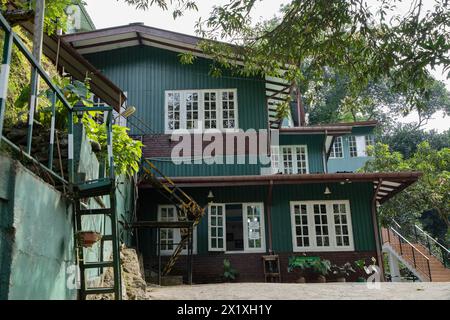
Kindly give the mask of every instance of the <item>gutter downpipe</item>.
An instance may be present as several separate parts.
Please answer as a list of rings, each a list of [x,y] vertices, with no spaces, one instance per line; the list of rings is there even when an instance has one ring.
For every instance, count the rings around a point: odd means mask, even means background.
[[[378,184],[373,196],[371,210],[372,208],[372,220],[375,240],[377,256],[377,260],[379,265],[380,271],[380,279],[383,283],[385,281],[382,250],[381,247],[381,242],[378,222],[377,213],[376,203],[377,201],[376,199],[377,195],[382,183],[382,179],[381,178],[378,180]]]
[[[268,250],[269,254],[272,254],[273,252],[272,231],[271,214],[272,201],[273,181],[274,180],[270,180],[269,182],[269,186],[267,198],[266,203],[267,222],[268,230]]]

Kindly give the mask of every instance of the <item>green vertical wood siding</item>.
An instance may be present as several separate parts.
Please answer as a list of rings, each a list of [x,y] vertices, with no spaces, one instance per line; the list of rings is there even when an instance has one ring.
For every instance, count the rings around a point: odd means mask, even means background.
[[[353,183],[344,185],[336,184],[324,184],[292,185],[278,186],[274,187],[273,194],[272,220],[273,240],[274,250],[280,252],[288,252],[292,251],[292,236],[290,210],[290,201],[327,200],[349,200],[351,213],[355,251],[364,251],[375,250],[374,234],[371,216],[371,198],[373,191],[373,187],[371,183]],[[332,193],[326,197],[323,193],[326,186],[329,187]]]
[[[262,79],[254,78],[244,78],[225,70],[222,77],[216,78],[209,75],[211,61],[200,57],[191,65],[183,65],[179,62],[179,58],[177,53],[157,48],[145,46],[135,46],[103,52],[85,55],[87,59],[97,68],[122,89],[128,93],[128,105],[137,106],[136,115],[155,131],[160,133],[164,132],[164,90],[205,89],[237,88],[239,127],[245,130],[251,128],[258,129],[267,127],[267,115],[265,103],[265,84]],[[151,132],[136,132],[136,134],[151,133]]]
[[[375,250],[374,234],[371,216],[371,198],[373,191],[372,183],[352,183],[347,185],[333,184],[283,185],[277,185],[273,187],[273,196],[271,214],[273,248],[275,252],[292,252],[292,238],[290,210],[290,201],[327,200],[349,200],[350,204],[355,251],[366,251]],[[207,196],[210,189],[214,195],[214,202],[221,203],[263,202],[265,206],[264,210],[265,218],[266,246],[268,243],[268,236],[269,228],[266,203],[268,192],[268,186],[237,186],[235,187],[191,188],[183,188],[201,205],[207,208]],[[157,204],[168,204],[167,200],[154,191],[149,189],[140,191],[140,220],[157,220]],[[208,225],[207,214],[197,227],[197,254],[203,254],[208,253]],[[139,232],[139,241],[141,249],[147,256],[155,253],[156,234],[147,230]],[[324,190],[327,185],[333,194],[327,196],[323,195]]]

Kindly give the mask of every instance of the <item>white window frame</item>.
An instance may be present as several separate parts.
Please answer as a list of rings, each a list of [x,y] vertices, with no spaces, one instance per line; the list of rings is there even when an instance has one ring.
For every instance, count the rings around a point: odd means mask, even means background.
[[[177,246],[181,239],[181,235],[180,230],[179,228],[173,228],[174,240],[174,246],[173,250],[162,250],[160,251],[162,256],[172,255],[173,252]],[[161,221],[161,212],[163,208],[171,208],[173,209],[175,214],[175,218],[178,218],[177,214],[177,210],[175,205],[158,205],[157,214],[157,221]],[[193,230],[192,253],[195,254],[197,253],[197,227],[194,227]],[[186,255],[188,253],[186,248],[181,251],[181,255]],[[160,231],[161,233],[161,228]],[[160,239],[161,241],[161,236]]]
[[[335,251],[354,251],[353,226],[352,228],[351,211],[349,200],[317,200],[312,201],[290,201],[291,228],[292,236],[293,252],[312,252]],[[316,203],[317,205],[326,204],[328,226],[329,246],[317,246],[313,207]],[[349,246],[337,246],[336,241],[336,237],[333,208],[333,204],[342,204],[346,205],[346,211],[348,231],[349,241]],[[297,246],[296,237],[296,227],[294,209],[296,205],[300,206],[305,204],[307,207],[308,233],[310,247],[301,247]]]
[[[374,139],[373,135],[350,135],[352,136],[348,136],[349,154],[350,158],[364,157],[368,157],[367,152],[367,150],[368,142],[370,138],[368,137],[372,137],[370,141],[375,142]],[[350,149],[350,141],[351,139],[355,139],[356,156],[352,156]]]
[[[265,229],[264,204],[263,202],[251,202],[249,203],[212,203],[208,204],[208,251],[219,252],[223,252],[227,254],[235,254],[257,252],[266,252]],[[242,226],[243,228],[244,246],[244,250],[236,251],[226,251],[226,205],[242,205],[243,215],[242,214],[243,220]],[[260,224],[261,248],[249,248],[248,243],[248,225],[247,206],[257,205],[260,206]],[[212,248],[211,237],[211,206],[221,206],[223,209],[224,216],[223,223],[223,248]]]
[[[213,128],[223,131],[229,131],[234,132],[239,130],[239,119],[237,89],[235,88],[228,88],[224,89],[200,89],[178,90],[166,90],[164,96],[164,113],[165,133],[169,134],[178,129],[169,129],[168,108],[168,97],[169,93],[180,93],[180,129],[186,130],[192,132],[195,130],[206,130],[205,125],[204,93],[216,93],[216,122],[217,128]],[[191,94],[196,92],[198,95],[198,120],[201,125],[197,128],[187,129],[187,119],[186,98],[187,94]],[[234,128],[223,128],[223,121],[222,94],[224,92],[233,92],[234,114]]]
[[[264,209],[264,203],[260,202],[255,202],[253,203],[242,203],[243,217],[243,224],[244,246],[244,252],[266,252],[265,236],[265,232]],[[248,222],[247,207],[251,206],[260,206],[260,225],[259,229],[261,242],[261,248],[250,248],[248,245],[249,236],[248,231]],[[233,252],[235,251],[230,251]]]
[[[341,136],[337,136],[331,148],[329,159],[340,159],[344,158],[344,152],[343,141],[343,137]],[[340,147],[340,152],[341,156],[336,156],[337,150],[335,149],[338,149],[338,144]]]
[[[309,163],[308,150],[307,145],[281,145],[278,147],[279,157],[278,155],[279,163],[279,171],[283,174],[290,174],[288,173],[284,173],[284,152],[283,152],[285,148],[289,148],[291,149],[292,157],[293,157],[292,162],[292,174],[309,174]],[[301,173],[298,171],[297,156],[296,148],[304,148],[305,154],[306,173]],[[275,151],[277,150],[275,149],[271,149]]]
[[[226,217],[225,204],[223,203],[211,203],[209,204],[208,205],[208,251],[212,251],[225,252],[226,250]],[[223,241],[223,246],[222,248],[218,247],[219,246],[213,248],[212,246],[211,227],[212,227],[211,222],[211,207],[213,206],[222,207],[223,217],[223,226],[222,224],[223,232],[223,237],[222,235]],[[218,238],[217,234],[215,238]]]

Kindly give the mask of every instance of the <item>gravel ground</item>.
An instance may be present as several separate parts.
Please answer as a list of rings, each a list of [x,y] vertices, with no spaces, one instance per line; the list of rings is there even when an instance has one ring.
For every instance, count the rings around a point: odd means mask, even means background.
[[[218,299],[229,300],[238,299],[249,300],[254,299],[269,300],[278,299],[303,300],[322,299],[345,300],[409,300],[413,299],[426,300],[450,300],[450,282],[445,283],[380,283],[380,289],[369,289],[365,283],[336,283],[314,284],[290,284],[268,283],[236,283],[226,284],[188,285],[168,287],[162,287],[154,286],[147,288],[147,298],[155,300],[178,300],[182,299],[197,300],[211,300]]]

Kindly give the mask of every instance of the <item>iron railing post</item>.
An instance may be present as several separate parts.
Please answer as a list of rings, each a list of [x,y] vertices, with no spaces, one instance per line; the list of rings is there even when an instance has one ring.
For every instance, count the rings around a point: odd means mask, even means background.
[[[55,120],[56,114],[55,116],[56,100],[56,94],[52,92],[52,96],[51,99],[52,103],[51,110],[51,125],[50,132],[49,151],[48,168],[52,170],[53,164],[53,154],[54,146],[55,126]]]
[[[401,255],[403,255],[402,244],[402,240],[400,236],[398,234],[399,243],[400,247],[400,251]]]
[[[427,238],[427,244],[428,250],[430,254],[432,253],[430,241],[428,237]]]
[[[427,260],[427,264],[428,268],[429,278],[430,282],[432,282],[432,278],[430,264],[429,260]]]
[[[72,110],[69,110],[68,115],[68,180],[71,185],[75,182],[74,179],[74,150],[73,131],[74,127],[73,120],[73,114]]]
[[[4,117],[5,113],[7,96],[9,76],[10,72],[10,68],[11,58],[13,43],[13,36],[12,31],[5,30],[5,35],[3,49],[2,63],[0,77],[0,144],[1,142],[1,138],[3,130]]]
[[[414,267],[417,268],[415,254],[414,250],[415,251],[413,247],[411,247],[412,255],[413,259]]]

